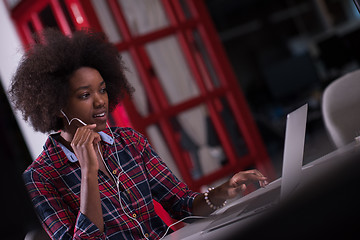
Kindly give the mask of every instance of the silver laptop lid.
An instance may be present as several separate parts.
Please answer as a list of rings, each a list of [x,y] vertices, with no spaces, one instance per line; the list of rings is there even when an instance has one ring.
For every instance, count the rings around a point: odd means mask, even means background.
[[[292,112],[287,115],[286,129],[285,136],[284,152],[283,159],[282,175],[281,184],[281,194],[280,198],[283,199],[287,197],[292,192],[296,189],[300,182],[301,175],[302,169],[304,148],[305,136],[306,125],[307,119],[308,105],[306,104]]]

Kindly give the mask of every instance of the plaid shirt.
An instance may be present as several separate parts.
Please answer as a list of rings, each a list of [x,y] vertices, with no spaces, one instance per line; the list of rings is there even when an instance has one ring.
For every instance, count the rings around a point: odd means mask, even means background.
[[[45,143],[43,151],[24,173],[25,183],[37,213],[45,229],[53,239],[140,239],[144,238],[138,223],[125,214],[129,214],[139,222],[148,239],[157,239],[163,236],[167,227],[154,210],[153,199],[159,202],[172,217],[178,219],[191,215],[192,202],[198,193],[190,191],[186,185],[175,177],[141,134],[129,128],[113,128],[114,140],[108,129],[101,133],[103,144],[103,157],[111,172],[122,181],[119,193],[113,183],[103,172],[99,171],[98,178],[104,224],[103,234],[85,215],[80,212],[80,196],[81,174],[80,166],[75,155],[59,143],[50,135]],[[115,154],[119,157],[121,168],[119,164]],[[121,196],[122,209],[119,200],[119,194]]]

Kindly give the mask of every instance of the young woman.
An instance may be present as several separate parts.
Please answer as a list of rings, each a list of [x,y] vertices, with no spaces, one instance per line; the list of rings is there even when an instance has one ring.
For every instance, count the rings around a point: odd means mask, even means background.
[[[14,106],[22,112],[24,119],[29,121],[35,130],[50,134],[40,155],[23,174],[27,189],[44,228],[52,239],[161,239],[166,233],[169,227],[155,214],[153,200],[158,201],[173,218],[180,219],[193,215],[206,216],[245,189],[248,182],[259,182],[261,187],[266,184],[266,178],[257,169],[237,173],[227,182],[203,194],[191,191],[185,184],[177,179],[152,148],[144,136],[130,128],[108,128],[107,123],[109,114],[126,94],[131,94],[133,90],[124,75],[124,66],[115,47],[107,41],[103,34],[86,31],[74,32],[70,38],[54,30],[46,30],[33,47],[27,51],[15,75],[9,92]]]

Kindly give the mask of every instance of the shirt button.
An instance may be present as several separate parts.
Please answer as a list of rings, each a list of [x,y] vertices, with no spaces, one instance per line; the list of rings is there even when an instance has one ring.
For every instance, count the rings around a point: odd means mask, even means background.
[[[132,218],[136,218],[138,216],[134,213],[132,216],[134,217]]]
[[[149,234],[147,233],[145,233],[145,237],[148,238],[149,236]]]
[[[112,173],[115,174],[118,172],[115,170],[113,170]]]

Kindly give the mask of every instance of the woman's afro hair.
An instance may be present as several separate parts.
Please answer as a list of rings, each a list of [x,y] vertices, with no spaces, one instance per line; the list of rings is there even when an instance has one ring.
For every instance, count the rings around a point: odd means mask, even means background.
[[[29,121],[35,130],[45,133],[53,131],[57,131],[63,128],[63,123],[59,115],[60,110],[67,105],[68,93],[69,79],[76,70],[82,67],[90,67],[96,69],[100,73],[106,84],[109,101],[109,109],[111,112],[126,94],[132,95],[133,89],[127,80],[124,73],[125,69],[123,62],[115,46],[109,42],[103,33],[95,32],[91,30],[83,30],[75,32],[70,36],[63,35],[60,31],[53,29],[46,29],[40,34],[36,36],[35,44],[25,53],[13,78],[9,91],[10,99],[14,105],[15,109],[20,110],[25,121]]]

